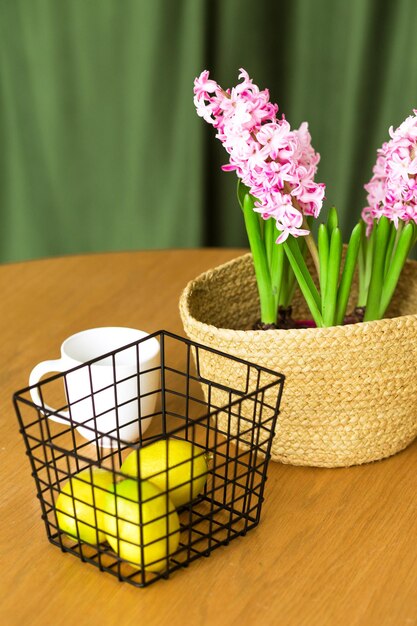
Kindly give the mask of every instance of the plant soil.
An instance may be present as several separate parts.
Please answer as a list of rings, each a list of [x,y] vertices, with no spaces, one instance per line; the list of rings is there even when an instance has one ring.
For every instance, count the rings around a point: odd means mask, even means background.
[[[313,328],[317,326],[314,321],[310,319],[304,320],[294,320],[292,317],[292,306],[287,307],[279,307],[277,323],[264,324],[259,320],[254,324],[253,329],[256,330],[262,330],[279,329],[283,330],[296,328],[298,329]],[[354,324],[363,322],[365,311],[365,307],[356,307],[351,314],[345,316],[343,323],[343,325]]]

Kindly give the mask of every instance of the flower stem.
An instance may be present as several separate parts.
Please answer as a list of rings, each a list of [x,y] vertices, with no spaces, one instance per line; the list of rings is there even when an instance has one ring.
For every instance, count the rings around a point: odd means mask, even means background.
[[[274,221],[271,217],[264,222],[264,238],[265,246],[269,268],[270,267],[271,269],[273,251],[274,249],[275,240],[277,231],[275,227]]]
[[[324,296],[326,289],[327,275],[329,255],[329,239],[328,230],[325,224],[320,224],[318,232],[318,246],[320,266],[320,289],[322,297]]]
[[[309,234],[304,237],[309,251],[313,261],[313,263],[317,273],[317,276],[320,277],[320,266],[319,255],[316,244],[312,235],[310,231]],[[304,215],[303,220],[303,228],[308,229],[309,228]]]
[[[276,311],[280,303],[281,293],[283,289],[284,274],[286,257],[282,244],[274,244],[272,251],[270,266],[271,284],[272,290],[275,300]]]

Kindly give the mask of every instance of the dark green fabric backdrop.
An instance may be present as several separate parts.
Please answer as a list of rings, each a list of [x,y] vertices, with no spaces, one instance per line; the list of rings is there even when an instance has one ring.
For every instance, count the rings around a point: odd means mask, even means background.
[[[235,84],[239,67],[245,67],[261,87],[269,86],[272,96],[293,126],[308,119],[315,147],[322,155],[318,179],[327,183],[327,204],[336,204],[342,212],[345,234],[356,219],[365,201],[363,185],[370,177],[376,149],[387,136],[389,125],[398,125],[417,105],[417,0],[99,0],[0,0],[0,261],[7,261],[78,252],[211,245],[246,245],[241,216],[235,200],[235,176],[218,170],[226,158],[212,131],[195,114],[192,99],[193,78],[204,68],[211,69],[214,78],[226,86]]]

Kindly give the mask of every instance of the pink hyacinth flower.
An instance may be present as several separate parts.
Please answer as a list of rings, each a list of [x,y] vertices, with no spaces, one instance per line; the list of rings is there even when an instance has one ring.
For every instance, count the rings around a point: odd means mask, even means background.
[[[374,220],[378,220],[381,216],[385,216],[391,220],[397,229],[400,221],[407,222],[412,221],[417,222],[417,110],[413,110],[414,115],[410,115],[395,131],[391,126],[389,133],[391,139],[383,144],[377,152],[377,160],[373,169],[373,175],[370,181],[364,187],[368,193],[367,197],[368,205],[362,210],[362,217],[367,225],[367,231],[368,237],[372,229]]]
[[[321,211],[325,190],[325,185],[314,181],[320,156],[313,149],[307,123],[303,123],[298,130],[292,130],[285,117],[277,118],[278,106],[270,102],[269,90],[259,90],[245,70],[241,69],[239,75],[240,82],[233,88],[224,91],[210,76],[206,69],[194,81],[194,101],[198,115],[217,129],[217,136],[229,155],[229,163],[221,167],[225,171],[234,171],[256,199],[254,210],[262,215],[264,219],[273,218],[280,233],[276,242],[280,243],[290,236],[305,236],[310,232],[303,226],[304,216],[311,215],[317,217]]]

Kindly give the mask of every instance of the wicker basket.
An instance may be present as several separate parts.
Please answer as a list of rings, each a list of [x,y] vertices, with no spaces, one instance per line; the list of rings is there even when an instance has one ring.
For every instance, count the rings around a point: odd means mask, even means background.
[[[186,333],[193,340],[281,372],[286,376],[280,415],[272,448],[272,460],[297,465],[332,467],[356,465],[388,457],[406,447],[417,435],[417,262],[407,261],[387,317],[383,320],[337,327],[262,331],[248,330],[259,317],[259,302],[251,254],[247,254],[201,275],[187,285],[180,298],[180,312]],[[213,358],[204,362],[205,376],[214,376],[227,387],[233,378],[234,387],[239,374],[224,367]],[[310,316],[301,296],[296,294],[293,307],[298,318]],[[356,285],[351,296],[354,303]]]

